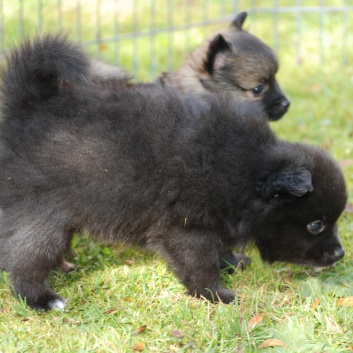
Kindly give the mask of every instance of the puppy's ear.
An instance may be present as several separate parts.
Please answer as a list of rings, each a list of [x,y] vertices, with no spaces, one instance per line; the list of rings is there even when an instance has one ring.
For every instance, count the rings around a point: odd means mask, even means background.
[[[227,51],[231,51],[231,47],[220,33],[210,43],[206,59],[204,63],[205,68],[211,76],[215,70],[219,70],[225,67],[225,54]]]
[[[231,27],[238,30],[242,30],[242,27],[245,20],[247,16],[247,12],[240,12],[234,19],[231,23]]]
[[[257,191],[259,195],[266,199],[271,199],[280,196],[286,198],[300,197],[313,190],[313,187],[311,178],[311,174],[305,167],[301,167],[293,170],[288,170],[277,173],[270,174],[265,180],[259,181],[257,187]]]

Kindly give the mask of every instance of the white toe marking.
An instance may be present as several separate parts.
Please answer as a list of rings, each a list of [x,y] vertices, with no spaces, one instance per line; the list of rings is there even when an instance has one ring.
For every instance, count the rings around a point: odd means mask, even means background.
[[[65,300],[56,299],[49,302],[48,305],[51,311],[52,310],[56,310],[61,311],[65,308],[66,304],[64,301]]]

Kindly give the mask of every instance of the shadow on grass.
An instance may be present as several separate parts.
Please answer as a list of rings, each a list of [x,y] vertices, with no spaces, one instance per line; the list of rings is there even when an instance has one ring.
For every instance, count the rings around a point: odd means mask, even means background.
[[[316,271],[312,270],[306,271],[299,271],[294,273],[292,279],[299,284],[301,294],[305,297],[318,297],[326,294],[341,297],[353,295],[353,278],[351,272],[353,265],[353,260],[346,260],[346,261],[337,263],[336,265],[325,269],[321,271]]]
[[[137,247],[125,246],[121,244],[107,245],[95,240],[86,235],[75,235],[72,244],[72,255],[67,257],[67,260],[74,263],[75,267],[74,272],[80,272],[83,270],[87,273],[99,270],[102,270],[107,267],[117,267],[125,265],[134,266],[148,265],[155,259],[157,255]]]

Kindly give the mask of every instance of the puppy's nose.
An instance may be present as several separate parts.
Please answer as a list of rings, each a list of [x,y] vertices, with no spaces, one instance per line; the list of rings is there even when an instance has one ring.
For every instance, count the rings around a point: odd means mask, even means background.
[[[290,104],[290,102],[287,98],[283,98],[281,102],[281,105],[285,108],[289,108]]]
[[[335,249],[335,250],[333,254],[333,258],[336,260],[334,261],[337,261],[343,258],[345,254],[344,250],[342,248],[339,248]]]

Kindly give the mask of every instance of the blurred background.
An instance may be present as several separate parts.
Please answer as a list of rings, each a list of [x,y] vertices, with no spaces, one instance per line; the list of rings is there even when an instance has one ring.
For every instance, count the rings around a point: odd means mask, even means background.
[[[180,65],[189,52],[209,36],[227,27],[237,12],[246,10],[250,13],[243,27],[258,36],[277,51],[280,59],[288,65],[329,65],[337,69],[352,64],[353,38],[353,0],[281,0],[115,0],[0,0],[0,59],[10,46],[17,42],[24,35],[32,35],[39,32],[62,30],[69,33],[71,37],[83,41],[89,50],[95,57],[110,63],[120,65],[132,74],[136,80],[143,81],[151,80],[161,72],[170,70]]]

